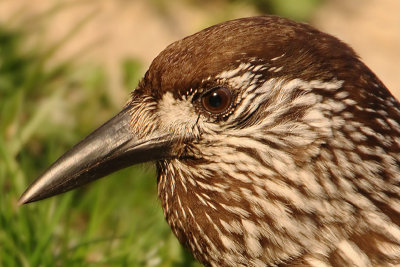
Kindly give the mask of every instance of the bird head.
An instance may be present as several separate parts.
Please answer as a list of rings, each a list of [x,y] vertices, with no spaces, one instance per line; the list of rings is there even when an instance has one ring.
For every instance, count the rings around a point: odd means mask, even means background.
[[[330,249],[330,241],[341,236],[349,236],[357,220],[355,196],[368,193],[377,173],[382,173],[389,180],[394,178],[384,171],[393,167],[392,159],[374,155],[395,143],[388,136],[396,123],[385,116],[398,118],[398,104],[379,80],[358,58],[352,49],[337,39],[307,25],[276,17],[266,16],[229,21],[209,28],[171,44],[157,56],[122,111],[88,136],[60,158],[33,183],[21,197],[20,203],[32,202],[64,192],[136,163],[155,161],[158,172],[158,192],[166,219],[181,242],[190,248],[199,260],[207,264],[245,266],[250,256],[254,266],[259,262],[275,264],[299,257],[307,251]],[[387,125],[386,131],[379,123]],[[362,176],[363,182],[355,180]]]

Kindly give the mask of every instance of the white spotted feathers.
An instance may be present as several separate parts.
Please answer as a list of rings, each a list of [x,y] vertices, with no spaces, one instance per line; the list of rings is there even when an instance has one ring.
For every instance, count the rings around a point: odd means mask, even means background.
[[[145,95],[151,99],[146,105],[153,108],[152,115],[140,122],[152,124],[148,129],[161,130],[181,139],[174,146],[177,156],[157,162],[158,172],[158,193],[166,219],[180,242],[190,249],[198,260],[207,266],[393,266],[400,265],[400,106],[380,81],[357,57],[352,49],[335,38],[305,25],[274,17],[261,17],[231,21],[210,28],[172,44],[155,59],[139,89],[138,100]],[[224,88],[232,102],[228,109],[215,114],[204,111],[202,98],[217,88]],[[139,109],[131,113],[138,121],[142,115]],[[218,104],[221,99],[216,98],[211,104]]]

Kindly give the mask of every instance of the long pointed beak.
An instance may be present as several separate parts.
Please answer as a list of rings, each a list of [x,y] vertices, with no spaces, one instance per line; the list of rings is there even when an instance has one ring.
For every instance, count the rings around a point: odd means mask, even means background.
[[[39,177],[29,186],[19,199],[19,203],[23,204],[36,201],[56,195],[70,190],[105,176],[111,173],[137,163],[139,163],[166,158],[170,155],[171,138],[167,136],[154,136],[142,140],[134,136],[130,128],[130,117],[129,108],[127,107],[107,122],[101,126],[76,145],[62,156],[55,162]]]

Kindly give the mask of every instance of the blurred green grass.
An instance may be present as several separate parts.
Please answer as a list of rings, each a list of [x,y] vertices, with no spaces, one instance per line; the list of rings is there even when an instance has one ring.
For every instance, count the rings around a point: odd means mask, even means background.
[[[29,183],[59,156],[85,135],[118,111],[109,102],[106,91],[107,77],[100,66],[78,66],[74,64],[74,58],[54,64],[50,60],[49,54],[63,44],[48,45],[39,44],[28,50],[24,45],[29,34],[21,29],[10,29],[0,25],[0,195],[0,266],[190,266],[193,261],[181,248],[165,221],[158,203],[154,169],[148,166],[138,166],[127,169],[110,176],[89,189],[85,188],[37,203],[19,207],[16,200]],[[141,71],[139,63],[133,59],[127,59],[120,65],[127,88],[134,88]]]
[[[295,20],[300,21],[308,21],[317,8],[325,0],[246,0],[243,2],[250,2],[258,9],[263,13],[275,14]],[[243,1],[241,0],[231,0],[234,1]]]
[[[199,266],[188,252],[181,248],[165,221],[157,199],[155,172],[152,166],[138,166],[125,169],[91,185],[41,202],[19,207],[17,201],[19,196],[34,178],[64,152],[83,137],[117,112],[119,108],[112,105],[107,87],[108,79],[103,66],[76,64],[76,55],[64,61],[52,62],[52,55],[66,43],[86,21],[82,21],[57,43],[49,44],[28,42],[31,33],[28,26],[12,27],[0,24],[0,266]],[[261,8],[297,19],[305,19],[320,0],[304,0],[303,8],[293,12],[299,4],[292,1],[285,9],[283,1],[272,1],[252,0],[253,4]],[[135,87],[139,78],[144,72],[139,61],[133,58],[127,58],[121,62],[120,72],[128,92]]]

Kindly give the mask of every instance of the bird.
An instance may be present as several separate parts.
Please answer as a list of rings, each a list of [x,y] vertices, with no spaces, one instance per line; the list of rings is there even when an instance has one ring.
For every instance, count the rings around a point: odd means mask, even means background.
[[[164,216],[178,240],[204,266],[400,266],[400,104],[380,80],[361,60],[354,50],[342,41],[307,24],[276,16],[267,15],[230,20],[210,27],[171,44],[156,57],[121,111],[64,154],[27,188],[19,200],[20,204],[36,201],[67,191],[132,165],[145,162],[154,162],[157,172],[157,189]]]

